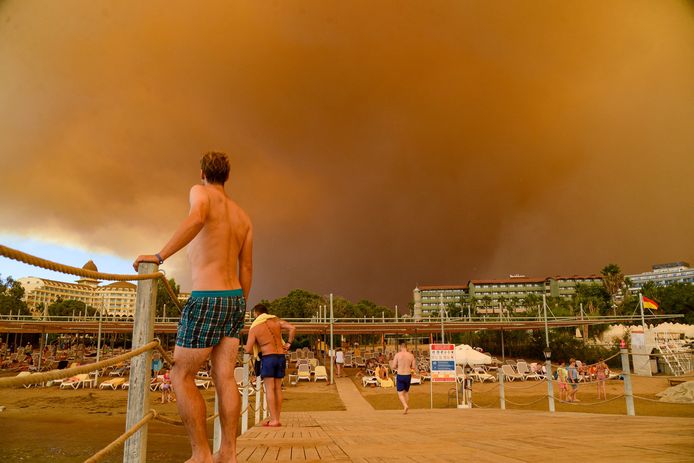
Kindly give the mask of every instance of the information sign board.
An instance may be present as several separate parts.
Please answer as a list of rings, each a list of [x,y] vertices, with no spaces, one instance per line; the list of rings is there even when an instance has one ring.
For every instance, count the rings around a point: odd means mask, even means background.
[[[455,382],[456,380],[455,357],[454,344],[430,344],[430,362],[431,382]]]

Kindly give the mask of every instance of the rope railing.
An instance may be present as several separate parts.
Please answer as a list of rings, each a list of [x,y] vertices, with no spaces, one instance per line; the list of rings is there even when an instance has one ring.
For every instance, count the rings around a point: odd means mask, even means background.
[[[87,459],[84,463],[97,463],[104,459],[109,454],[124,443],[127,439],[137,432],[139,429],[150,421],[158,416],[156,410],[152,409],[138,422],[131,428],[124,433],[115,440],[99,451]]]
[[[113,274],[96,271],[70,266],[34,256],[0,244],[0,255],[26,264],[62,273],[88,278],[112,281],[131,281],[157,279],[162,279],[166,291],[173,303],[180,309],[183,309],[171,286],[162,271],[145,274]]]
[[[623,394],[601,401],[595,402],[584,402],[568,401],[560,399],[554,395],[554,400],[561,403],[569,405],[584,406],[589,406],[602,404],[611,402],[615,400],[624,398],[626,396]]]
[[[33,373],[29,375],[0,378],[0,388],[4,388],[16,386],[38,384],[54,380],[68,378],[77,375],[87,373],[117,364],[155,348],[160,345],[159,340],[153,340],[137,349],[102,361],[70,368],[37,373]]]

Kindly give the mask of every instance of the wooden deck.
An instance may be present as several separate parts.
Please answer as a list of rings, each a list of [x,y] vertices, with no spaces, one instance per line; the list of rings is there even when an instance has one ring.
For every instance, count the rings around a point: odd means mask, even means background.
[[[694,418],[633,417],[579,413],[556,413],[510,410],[475,409],[471,410],[411,410],[407,416],[397,411],[373,411],[350,383],[338,381],[338,388],[348,411],[289,413],[282,416],[283,426],[279,428],[254,427],[238,439],[240,461],[350,461],[363,463],[440,462],[518,462],[557,461],[572,459],[592,462],[694,462]]]

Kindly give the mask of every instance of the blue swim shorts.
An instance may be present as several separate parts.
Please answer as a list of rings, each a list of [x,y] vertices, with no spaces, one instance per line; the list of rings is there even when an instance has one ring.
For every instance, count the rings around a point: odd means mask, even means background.
[[[410,387],[411,383],[411,375],[403,375],[397,374],[396,377],[396,387],[398,392],[403,392],[401,391],[409,392]]]
[[[246,303],[241,289],[214,291],[193,291],[191,295],[183,309],[177,333],[176,345],[188,348],[206,348],[216,346],[223,337],[239,338],[241,330],[244,326],[244,321],[246,309]]]
[[[286,359],[284,354],[264,354],[261,359],[261,370],[260,374],[261,378],[283,378],[285,375]]]

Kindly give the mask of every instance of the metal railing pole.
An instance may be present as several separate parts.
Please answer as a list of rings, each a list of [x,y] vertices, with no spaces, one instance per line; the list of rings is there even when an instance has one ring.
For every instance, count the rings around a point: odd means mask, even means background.
[[[629,356],[628,349],[624,348],[620,349],[621,356],[623,376],[625,401],[626,402],[627,414],[629,416],[635,416],[635,412],[633,394],[630,369],[629,362]]]
[[[243,359],[243,378],[242,409],[243,411],[241,419],[241,434],[244,434],[248,429],[248,415],[249,395],[248,391],[249,385],[249,369],[248,365],[250,360],[250,354],[244,354]]]
[[[505,404],[505,400],[504,379],[504,375],[503,370],[499,370],[498,376],[499,380],[499,391],[500,407],[501,411],[506,409]]]
[[[126,420],[126,430],[130,429],[137,423],[142,420],[150,408],[150,401],[149,388],[151,377],[151,362],[152,354],[151,350],[132,358],[131,362]],[[156,281],[152,280],[139,280],[137,288],[134,325],[132,335],[132,348],[136,349],[150,342],[154,336],[154,320],[157,290]],[[123,455],[123,463],[145,463],[146,457],[148,425],[144,424],[136,433],[126,440]],[[139,268],[139,274],[153,273],[158,270],[158,265],[150,263],[140,263]]]

